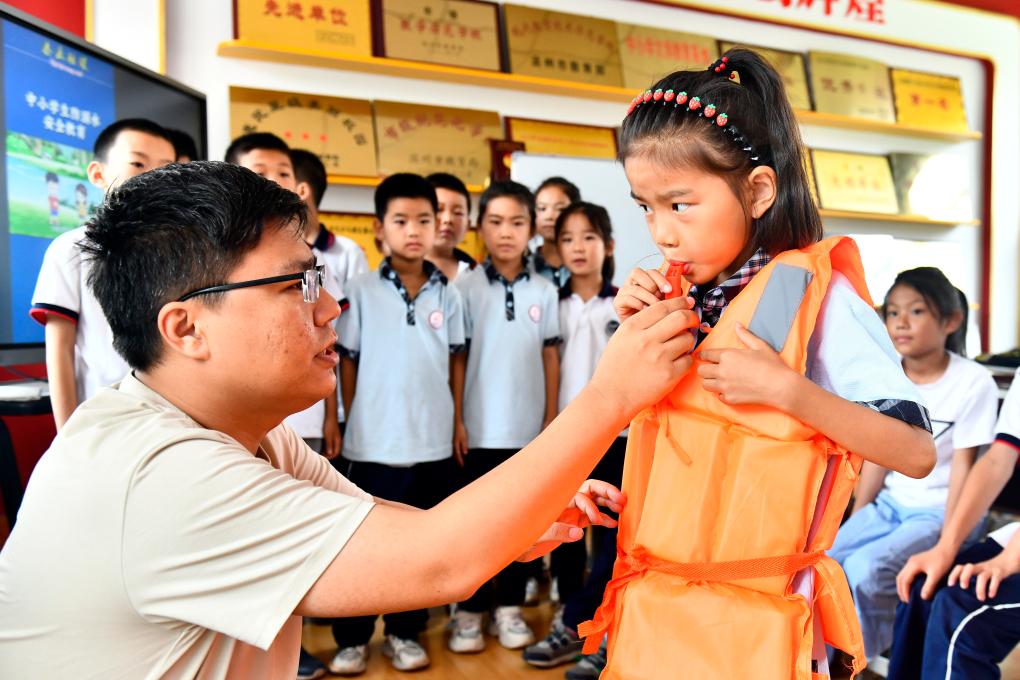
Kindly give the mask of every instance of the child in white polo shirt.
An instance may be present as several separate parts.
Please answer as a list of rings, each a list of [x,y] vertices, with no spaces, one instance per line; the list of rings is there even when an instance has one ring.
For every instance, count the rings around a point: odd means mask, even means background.
[[[559,292],[559,321],[562,335],[559,396],[559,410],[563,410],[589,383],[606,345],[621,323],[612,303],[617,291],[612,284],[614,271],[612,226],[608,213],[602,206],[578,201],[566,207],[556,220],[554,233],[560,256],[571,274]],[[570,662],[580,654],[583,644],[577,633],[578,624],[590,619],[601,602],[616,559],[616,529],[608,529],[592,533],[594,553],[591,570],[586,581],[584,575],[587,556],[583,541],[576,542],[582,549],[564,551],[562,545],[552,552],[552,570],[558,580],[562,605],[555,613],[548,635],[542,640],[526,648],[522,658],[532,666],[547,668]],[[614,442],[593,472],[592,477],[619,485],[622,478],[627,439],[625,430]],[[596,654],[580,667],[590,666]]]
[[[324,285],[330,294],[337,298],[342,310],[346,308],[345,292],[350,279],[369,271],[366,255],[361,247],[351,239],[332,234],[319,221],[319,208],[327,187],[327,172],[317,154],[301,149],[291,149],[290,154],[296,184],[295,191],[305,202],[308,216],[305,232],[305,240],[312,248],[318,263],[326,265]],[[340,454],[344,412],[338,400],[324,400],[305,410],[289,417],[284,421],[314,449],[333,461]],[[335,408],[327,409],[327,404]]]
[[[557,291],[549,281],[530,271],[526,259],[527,243],[535,228],[534,197],[526,187],[515,182],[495,182],[482,194],[479,206],[479,227],[489,255],[480,267],[460,275],[455,283],[464,298],[466,334],[469,344],[464,394],[464,419],[458,426],[458,443],[466,434],[468,453],[463,459],[464,475],[469,483],[506,461],[538,435],[556,415],[559,376]],[[526,564],[514,563],[494,578],[496,607],[491,631],[506,648],[516,649],[530,644],[535,637],[521,616],[528,571]],[[493,603],[493,582],[483,585],[471,598],[458,606],[448,647],[454,652],[476,652],[485,647],[480,627],[482,615]]]
[[[31,317],[45,326],[46,360],[54,418],[59,430],[78,404],[94,395],[102,388],[121,380],[129,371],[128,365],[114,349],[112,331],[87,281],[91,267],[78,248],[85,235],[85,227],[80,227],[56,237],[46,250],[32,300]],[[136,175],[174,162],[176,155],[170,136],[160,125],[146,119],[124,119],[111,124],[98,135],[94,144],[94,159],[87,168],[89,182],[107,191]]]
[[[341,314],[339,325],[342,393],[348,419],[340,471],[371,495],[426,509],[447,497],[456,468],[452,462],[455,410],[459,411],[462,393],[451,387],[451,363],[464,352],[464,320],[460,294],[435,265],[425,259],[435,240],[437,199],[433,186],[417,174],[393,174],[381,183],[375,193],[376,233],[389,252],[378,271],[357,276],[348,285],[349,309]],[[384,651],[397,670],[406,671],[426,667],[430,660],[417,639],[427,626],[427,610],[386,614]],[[336,674],[351,675],[365,671],[368,644],[374,630],[376,615],[335,620],[333,630],[339,649],[329,668]]]

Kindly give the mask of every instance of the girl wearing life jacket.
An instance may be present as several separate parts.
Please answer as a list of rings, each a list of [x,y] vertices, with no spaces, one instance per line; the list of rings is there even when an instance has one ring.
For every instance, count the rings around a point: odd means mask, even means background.
[[[868,658],[886,651],[892,643],[897,596],[896,575],[912,555],[930,549],[938,542],[945,518],[951,516],[979,448],[994,441],[998,389],[988,370],[964,357],[967,313],[966,299],[939,270],[928,266],[901,272],[884,298],[883,313],[888,333],[902,359],[903,370],[919,390],[931,416],[937,459],[935,469],[923,479],[914,479],[866,461],[856,490],[852,516],[840,529],[829,555],[844,567],[861,624],[865,649]]]
[[[778,73],[754,52],[735,48],[706,70],[673,72],[633,100],[620,133],[620,154],[633,196],[669,269],[633,271],[615,299],[622,320],[665,296],[691,296],[702,321],[692,369],[662,402],[638,415],[631,425],[623,482],[629,500],[621,519],[614,576],[594,620],[579,627],[590,651],[608,631],[608,662],[602,679],[737,678],[809,680],[828,677],[826,643],[850,653],[855,674],[865,666],[860,633],[846,581],[838,565],[827,556],[864,459],[918,479],[930,473],[935,459],[929,420],[915,386],[906,378],[885,329],[871,306],[856,245],[845,236],[823,240],[820,218],[808,188],[798,127]]]

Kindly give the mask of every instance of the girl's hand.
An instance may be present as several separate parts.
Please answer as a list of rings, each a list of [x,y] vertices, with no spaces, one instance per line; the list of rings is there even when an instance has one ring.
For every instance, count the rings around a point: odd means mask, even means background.
[[[672,291],[672,287],[660,271],[653,269],[634,269],[618,292],[614,300],[614,307],[619,317],[621,322],[645,308],[663,299],[666,294]]]
[[[698,326],[699,318],[691,311],[688,299],[671,299],[656,303],[623,322],[609,341],[590,382],[586,388],[608,403],[611,408],[629,419],[643,408],[657,402],[675,386],[691,367],[692,360],[689,354],[694,342],[690,329]]]
[[[754,404],[770,406],[782,410],[790,390],[796,389],[796,382],[802,377],[786,365],[777,353],[765,342],[738,323],[736,327],[736,334],[747,349],[705,349],[700,354],[703,363],[697,368],[705,390],[716,393],[723,402],[729,404]]]
[[[975,594],[979,601],[984,601],[995,598],[1002,581],[1020,571],[1020,563],[1010,550],[1006,549],[992,559],[976,564],[969,563],[958,565],[953,568],[948,579],[948,586],[953,586],[958,583],[961,588],[968,588],[972,577],[975,579],[974,586]]]
[[[456,421],[455,426],[453,448],[454,459],[460,467],[464,467],[464,460],[468,453],[468,433],[463,421]]]
[[[555,522],[526,553],[518,557],[518,561],[529,561],[545,555],[562,543],[576,541],[583,537],[583,529],[592,525],[614,528],[619,525],[617,521],[599,510],[598,506],[603,506],[618,514],[622,511],[627,497],[616,487],[604,481],[589,479],[584,482],[574,497]]]

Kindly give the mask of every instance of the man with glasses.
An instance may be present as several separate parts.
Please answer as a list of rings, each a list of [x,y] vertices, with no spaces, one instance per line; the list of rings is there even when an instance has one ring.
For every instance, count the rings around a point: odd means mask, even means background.
[[[614,336],[590,385],[540,437],[509,462],[427,511],[372,498],[346,480],[280,421],[335,389],[337,302],[322,289],[311,251],[302,238],[304,209],[299,197],[242,168],[221,163],[197,162],[144,173],[113,191],[87,230],[86,252],[92,263],[91,284],[113,331],[114,347],[134,370],[121,383],[98,393],[75,411],[34,471],[16,526],[0,556],[0,678],[57,677],[70,671],[87,677],[284,678],[296,674],[302,615],[334,617],[413,609],[463,599],[512,559],[540,556],[563,540],[577,540],[587,520],[611,525],[592,500],[618,511],[625,499],[614,487],[584,479],[616,435],[640,409],[659,400],[690,366],[690,333],[697,321],[682,299],[660,302],[625,322]]]

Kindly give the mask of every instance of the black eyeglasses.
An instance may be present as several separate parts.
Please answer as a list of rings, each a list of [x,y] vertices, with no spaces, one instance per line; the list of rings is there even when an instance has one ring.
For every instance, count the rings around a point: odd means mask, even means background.
[[[179,303],[200,295],[224,292],[236,289],[300,280],[302,284],[302,290],[304,301],[308,303],[316,303],[319,298],[319,293],[324,281],[325,265],[318,265],[313,268],[302,272],[220,285],[200,289],[188,293],[179,298]]]

